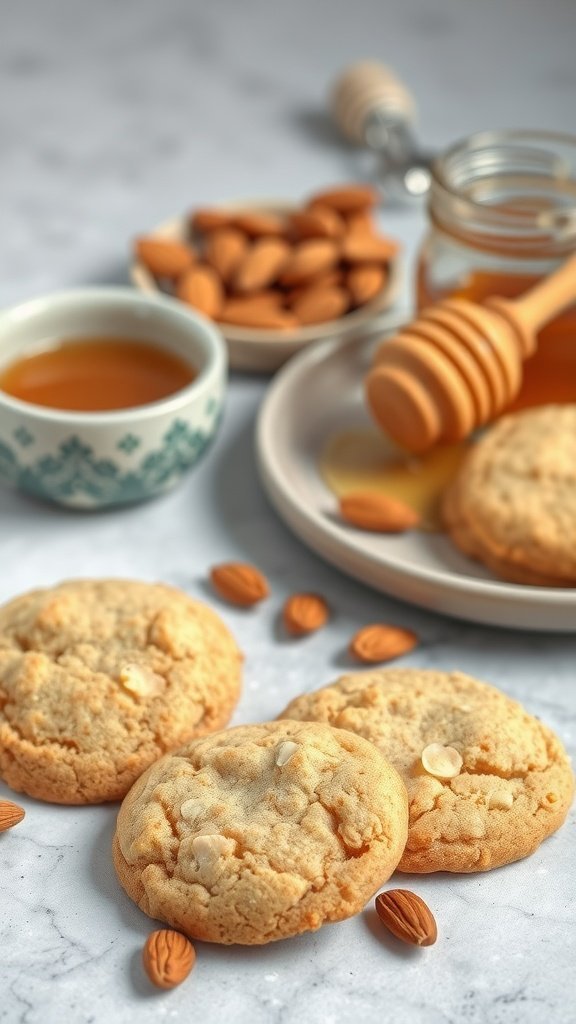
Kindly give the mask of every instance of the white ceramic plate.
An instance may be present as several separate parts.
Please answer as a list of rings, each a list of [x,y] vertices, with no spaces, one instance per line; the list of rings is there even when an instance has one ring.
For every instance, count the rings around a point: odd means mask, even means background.
[[[347,573],[384,592],[423,607],[463,619],[499,626],[531,630],[576,632],[576,590],[523,586],[495,580],[484,567],[464,557],[444,535],[416,531],[398,536],[371,535],[339,522],[334,515],[336,500],[319,475],[316,461],[327,439],[337,431],[370,424],[362,399],[362,380],[369,363],[371,342],[327,341],[299,354],[275,377],[268,390],[259,415],[256,440],[260,474],[266,490],[278,513],[301,539],[317,553]]]
[[[218,324],[228,346],[229,364],[232,369],[245,371],[270,373],[282,365],[294,354],[311,343],[328,338],[347,337],[353,332],[370,330],[374,319],[390,308],[398,295],[401,277],[401,255],[390,263],[388,279],[385,286],[377,296],[360,308],[336,320],[305,327],[292,331],[283,331],[241,327],[230,324]],[[188,217],[178,217],[164,223],[146,234],[150,237],[169,239],[182,239],[188,237]],[[289,212],[295,206],[279,199],[258,202],[250,201],[218,204],[223,209],[253,209],[266,212]],[[146,292],[154,292],[159,290],[155,279],[140,262],[134,261],[130,269],[130,277],[136,287]]]

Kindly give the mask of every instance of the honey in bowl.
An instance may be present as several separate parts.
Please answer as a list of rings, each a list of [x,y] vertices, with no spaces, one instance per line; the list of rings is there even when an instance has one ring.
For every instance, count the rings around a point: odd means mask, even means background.
[[[68,411],[104,412],[141,406],[158,401],[188,386],[196,378],[196,371],[187,361],[174,352],[147,341],[122,337],[87,337],[70,339],[48,345],[19,359],[0,370],[0,391],[31,404]]]

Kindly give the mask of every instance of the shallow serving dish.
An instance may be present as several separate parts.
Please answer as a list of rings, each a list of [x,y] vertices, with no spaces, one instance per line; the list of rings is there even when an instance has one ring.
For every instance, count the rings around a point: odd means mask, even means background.
[[[304,327],[293,331],[250,328],[227,324],[217,324],[226,340],[229,354],[229,363],[232,369],[257,372],[272,372],[282,365],[294,354],[309,344],[326,338],[343,337],[370,329],[372,321],[390,308],[398,295],[401,278],[401,257],[391,260],[389,276],[384,288],[372,301],[338,319]],[[155,237],[180,240],[189,238],[188,217],[182,216],[167,221],[148,233],[146,237]],[[217,204],[221,209],[255,210],[272,213],[288,213],[297,206],[279,201],[261,202],[248,201],[240,203]],[[154,277],[140,261],[133,261],[130,270],[131,280],[137,288],[145,292],[162,294]]]
[[[366,533],[340,521],[335,515],[337,500],[319,475],[318,458],[328,438],[335,433],[371,425],[362,395],[362,381],[370,363],[371,341],[361,343],[329,341],[297,356],[271,383],[261,408],[257,426],[256,446],[261,479],[270,498],[282,518],[307,545],[348,574],[358,578],[377,589],[431,610],[485,624],[531,630],[576,633],[576,589],[532,587],[504,582],[492,576],[486,568],[462,555],[445,534],[414,531],[395,536]]]
[[[184,357],[196,371],[196,378],[186,387],[158,401],[146,405],[103,412],[64,411],[26,403],[0,391],[0,480],[34,495],[74,508],[93,509],[148,499],[171,488],[198,459],[216,431],[220,419],[226,380],[226,349],[220,333],[214,324],[171,298],[142,295],[130,288],[86,288],[49,295],[21,304],[0,314],[0,367],[49,340],[95,336],[122,336],[151,341]]]

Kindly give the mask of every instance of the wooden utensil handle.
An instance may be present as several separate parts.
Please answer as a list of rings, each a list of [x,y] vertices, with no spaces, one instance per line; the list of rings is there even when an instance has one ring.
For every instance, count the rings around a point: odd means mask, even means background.
[[[507,306],[513,316],[526,328],[535,333],[548,322],[576,300],[576,253],[549,276],[540,281],[519,298],[513,301],[499,300],[499,306]]]
[[[335,120],[346,137],[357,144],[365,142],[364,129],[368,115],[376,109],[409,124],[415,119],[415,103],[409,91],[391,69],[376,61],[364,60],[348,66],[334,84],[331,96],[331,106]]]

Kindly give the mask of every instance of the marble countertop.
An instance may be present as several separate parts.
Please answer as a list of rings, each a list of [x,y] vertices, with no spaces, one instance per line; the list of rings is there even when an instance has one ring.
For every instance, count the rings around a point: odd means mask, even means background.
[[[366,55],[390,61],[411,85],[420,103],[423,142],[436,147],[474,129],[514,125],[573,129],[576,8],[569,0],[504,0],[497,5],[405,0],[393,10],[376,0],[270,3],[265,0],[194,2],[28,0],[3,11],[0,55],[2,154],[0,165],[0,305],[77,283],[125,281],[128,238],[191,204],[261,194],[297,197],[322,185],[368,173],[369,165],[340,144],[323,115],[326,85],[342,65]],[[9,1024],[75,1024],[205,1020],[206,1024],[347,1024],[388,1020],[401,1024],[573,1024],[576,1019],[576,888],[574,820],[528,860],[484,875],[402,878],[428,901],[438,919],[439,943],[426,952],[402,947],[378,928],[371,911],[311,935],[257,949],[200,946],[197,967],[186,985],[166,995],[153,990],[141,973],[140,952],[151,923],[120,891],[109,857],[116,807],[55,808],[22,798],[28,816],[18,828],[0,837],[0,1021]],[[214,561],[236,558],[256,561],[272,580],[273,599],[255,615],[221,609],[247,655],[244,695],[233,721],[273,718],[292,695],[327,682],[347,668],[346,640],[359,625],[382,618],[414,627],[422,641],[405,664],[462,669],[500,686],[552,726],[573,751],[576,741],[575,638],[505,632],[434,617],[367,590],[324,564],[292,537],[267,504],[257,480],[252,443],[255,416],[266,382],[239,376],[231,381],[225,425],[209,456],[177,491],[149,505],[97,515],[79,515],[40,505],[5,490],[0,491],[0,598],[71,575],[122,575],[167,581],[204,598],[206,571]],[[278,611],[288,592],[311,587],[327,594],[337,613],[327,629],[300,643],[281,641],[275,628]],[[385,211],[382,224],[402,238],[410,261],[423,228],[422,210]]]

